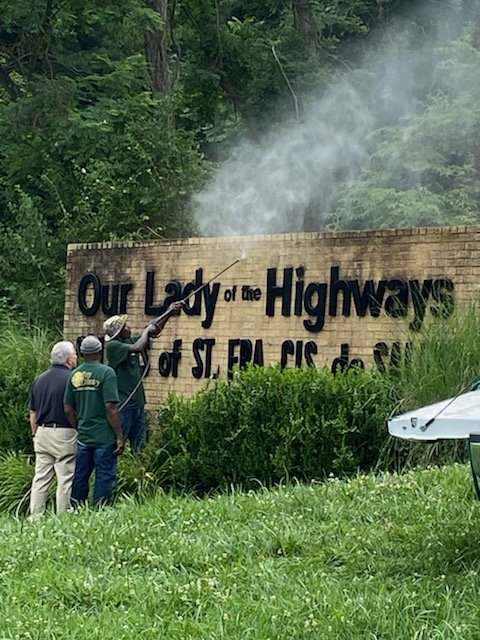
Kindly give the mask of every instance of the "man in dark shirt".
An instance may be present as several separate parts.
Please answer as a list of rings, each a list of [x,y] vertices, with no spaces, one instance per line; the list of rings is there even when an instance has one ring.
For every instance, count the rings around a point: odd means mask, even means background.
[[[30,512],[33,517],[41,516],[45,512],[49,488],[55,475],[57,479],[56,504],[57,513],[64,512],[69,508],[77,445],[77,433],[68,420],[64,410],[63,399],[66,386],[71,374],[71,370],[76,366],[77,357],[74,345],[68,341],[61,341],[54,345],[51,352],[51,368],[40,375],[33,384],[30,395],[29,407],[30,411],[30,423],[35,454],[35,473],[31,487]]]

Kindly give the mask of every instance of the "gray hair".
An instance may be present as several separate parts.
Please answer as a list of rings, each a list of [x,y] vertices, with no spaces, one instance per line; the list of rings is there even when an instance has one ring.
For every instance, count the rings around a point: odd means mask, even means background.
[[[72,342],[68,341],[61,341],[56,343],[53,347],[51,351],[51,363],[54,364],[61,365],[65,364],[68,357],[77,353]]]

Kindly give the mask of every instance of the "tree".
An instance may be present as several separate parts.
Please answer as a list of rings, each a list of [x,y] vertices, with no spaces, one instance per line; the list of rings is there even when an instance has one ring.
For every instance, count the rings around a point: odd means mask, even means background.
[[[62,277],[67,242],[188,235],[195,231],[188,207],[189,195],[197,186],[203,172],[202,162],[193,134],[174,128],[174,104],[169,96],[151,91],[148,63],[142,50],[145,34],[159,26],[158,15],[141,1],[111,0],[102,3],[74,0],[67,4],[50,0],[23,3],[0,3],[4,18],[0,32],[0,59],[4,73],[4,82],[0,91],[0,134],[2,138],[0,161],[0,204],[2,227],[0,270],[0,291],[9,303],[34,320],[41,317],[50,322],[52,313],[59,322],[62,316]]]
[[[480,129],[480,52],[474,45],[474,36],[469,36],[464,39],[452,42],[439,51],[439,59],[436,68],[436,82],[423,109],[408,116],[402,124],[377,131],[369,165],[356,180],[346,185],[333,219],[332,226],[346,228],[417,226],[433,226],[451,224],[477,224],[480,220],[480,147],[478,142]]]
[[[312,90],[318,94],[327,89],[333,75],[338,72],[338,63],[344,69],[343,54],[339,48],[343,42],[365,37],[395,6],[404,4],[406,0],[337,0],[328,3],[309,0],[263,0],[226,0],[213,2],[185,0],[178,7],[177,35],[183,54],[183,74],[182,95],[186,116],[194,123],[198,117],[210,150],[214,149],[223,158],[223,148],[245,134],[258,141],[274,126],[282,122],[290,115],[299,117]]]

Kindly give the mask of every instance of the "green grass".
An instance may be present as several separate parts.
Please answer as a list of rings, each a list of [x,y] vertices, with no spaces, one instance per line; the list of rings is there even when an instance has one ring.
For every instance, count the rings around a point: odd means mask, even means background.
[[[381,640],[479,638],[478,593],[480,589],[478,531],[480,512],[466,465],[455,465],[398,475],[362,476],[349,481],[330,480],[324,484],[289,486],[275,490],[214,496],[202,500],[161,494],[139,505],[132,500],[121,500],[115,507],[101,512],[86,511],[32,521],[3,514],[0,518],[0,637],[44,640],[83,639],[247,639],[251,640],[319,638]]]

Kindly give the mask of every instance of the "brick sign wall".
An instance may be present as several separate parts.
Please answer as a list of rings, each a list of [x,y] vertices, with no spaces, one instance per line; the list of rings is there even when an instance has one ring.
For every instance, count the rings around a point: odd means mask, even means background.
[[[250,362],[265,365],[279,362],[286,366],[349,366],[353,361],[388,368],[391,358],[401,358],[408,347],[409,335],[441,315],[447,316],[477,296],[480,279],[480,229],[467,227],[330,233],[308,233],[222,238],[195,238],[168,242],[164,241],[70,245],[68,249],[64,335],[74,341],[90,332],[102,336],[103,320],[116,313],[128,313],[131,330],[138,333],[148,321],[162,313],[168,303],[185,297],[212,278],[212,282],[188,300],[187,307],[178,317],[172,317],[150,351],[151,369],[145,384],[149,406],[162,402],[168,390],[190,395],[202,387],[208,377],[227,376],[232,369]],[[244,258],[217,278],[212,277],[243,254]]]

